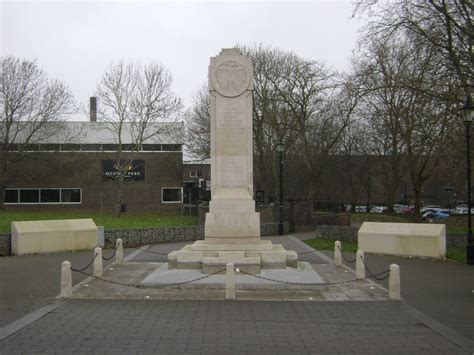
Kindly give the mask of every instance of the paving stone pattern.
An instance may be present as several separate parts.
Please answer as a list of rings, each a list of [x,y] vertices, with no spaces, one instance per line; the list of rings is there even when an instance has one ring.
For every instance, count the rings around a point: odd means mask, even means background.
[[[401,307],[402,302],[294,302],[156,301],[71,300],[39,320],[0,342],[0,353],[5,354],[22,352],[69,353],[75,352],[92,353],[199,353],[203,354],[220,353],[341,353],[399,353],[436,354],[440,353],[461,354],[466,352],[407,314]]]

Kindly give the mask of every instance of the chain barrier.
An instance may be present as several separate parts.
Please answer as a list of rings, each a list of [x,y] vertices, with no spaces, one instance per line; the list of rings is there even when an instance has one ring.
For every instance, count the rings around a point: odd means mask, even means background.
[[[374,278],[377,276],[384,274],[390,271],[391,270],[387,270],[359,279],[353,279],[349,280],[332,282],[318,283],[304,283],[287,281],[279,280],[257,275],[256,274],[248,273],[242,270],[239,270],[239,273],[242,273],[259,279],[286,284],[295,285],[320,286],[329,285],[333,285],[349,283],[355,282],[367,279]],[[389,276],[387,275],[386,277],[382,279],[382,280]]]
[[[365,262],[364,258],[362,256],[361,259],[365,269],[369,275],[369,278],[374,278],[375,280],[382,281],[389,277],[389,275],[390,269],[386,270],[382,273],[373,274],[369,269]],[[381,274],[385,274],[386,272],[386,275],[381,277],[377,277]]]
[[[166,284],[154,285],[129,284],[116,281],[107,279],[87,273],[82,270],[78,270],[71,267],[71,270],[82,274],[99,280],[105,282],[118,285],[130,287],[141,288],[145,289],[147,288],[154,289],[158,289],[171,286],[176,286],[193,282],[208,278],[226,271],[226,269],[222,269],[216,272],[190,280],[179,282]]]
[[[347,262],[349,263],[353,263],[355,262],[357,257],[353,258],[355,259],[350,259],[346,257],[345,257],[342,251],[342,250],[338,244],[337,247],[339,250],[343,259]]]
[[[102,255],[102,259],[107,261],[112,259],[116,254],[117,252],[117,248],[115,248],[115,251],[113,253],[110,257],[106,257]]]
[[[71,270],[73,271],[82,273],[85,270],[91,266],[98,255],[98,253],[95,253],[95,254],[91,261],[84,267],[80,269],[76,269],[71,266]]]

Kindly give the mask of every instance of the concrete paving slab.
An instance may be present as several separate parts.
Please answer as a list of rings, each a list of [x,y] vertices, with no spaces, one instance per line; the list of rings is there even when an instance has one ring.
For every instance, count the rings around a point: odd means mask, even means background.
[[[260,273],[255,276],[236,272],[236,287],[239,289],[277,289],[294,288],[298,286],[317,286],[324,283],[324,281],[308,262],[301,262],[298,269],[288,267],[284,270],[274,269],[262,269]],[[141,284],[148,286],[154,286],[166,285],[174,283],[185,282],[189,280],[197,280],[192,282],[181,285],[181,288],[203,288],[215,286],[220,289],[225,289],[225,273],[212,275],[207,277],[198,270],[191,270],[169,269],[167,264],[162,264],[154,271],[142,280]]]

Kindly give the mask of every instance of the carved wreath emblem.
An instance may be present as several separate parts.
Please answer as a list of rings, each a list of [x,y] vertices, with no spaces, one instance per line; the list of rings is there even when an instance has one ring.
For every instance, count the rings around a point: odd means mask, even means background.
[[[215,69],[214,78],[215,78],[214,85],[216,86],[216,90],[225,96],[232,97],[237,96],[243,93],[247,88],[249,84],[249,74],[244,66],[235,61],[226,61],[220,65]]]

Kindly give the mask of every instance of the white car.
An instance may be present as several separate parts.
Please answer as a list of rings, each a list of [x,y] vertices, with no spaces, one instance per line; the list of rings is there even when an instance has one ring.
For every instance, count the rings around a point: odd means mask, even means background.
[[[374,206],[371,210],[372,213],[383,213],[387,211],[387,207],[385,206]]]

